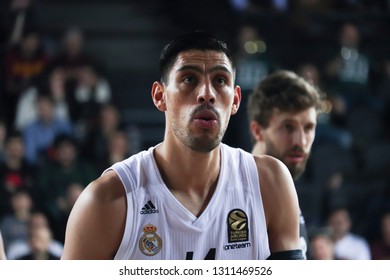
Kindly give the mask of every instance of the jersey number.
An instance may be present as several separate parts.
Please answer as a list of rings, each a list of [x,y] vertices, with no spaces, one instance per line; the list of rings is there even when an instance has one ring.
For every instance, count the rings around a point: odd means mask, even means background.
[[[216,248],[211,248],[205,257],[204,260],[215,260],[216,250]],[[186,260],[193,260],[193,253],[195,252],[187,252],[186,255]]]

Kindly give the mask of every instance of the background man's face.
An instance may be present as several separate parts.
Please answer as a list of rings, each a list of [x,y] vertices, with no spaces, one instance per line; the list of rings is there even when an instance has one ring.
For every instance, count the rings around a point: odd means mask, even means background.
[[[269,126],[263,131],[265,147],[265,153],[275,157],[282,161],[288,168],[291,174],[294,179],[298,178],[303,172],[305,168],[315,136],[316,121],[317,115],[315,108],[309,108],[299,112],[283,112],[277,109],[274,110],[269,122]]]

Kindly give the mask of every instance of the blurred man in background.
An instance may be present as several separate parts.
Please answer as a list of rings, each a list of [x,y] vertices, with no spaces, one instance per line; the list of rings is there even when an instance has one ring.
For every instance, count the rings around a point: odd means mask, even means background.
[[[262,80],[254,91],[249,97],[247,107],[250,129],[254,142],[252,154],[257,155],[270,155],[282,161],[288,168],[294,180],[296,179],[304,172],[314,139],[318,113],[321,108],[321,97],[318,90],[308,82],[301,77],[290,71],[280,70],[268,76]],[[300,235],[303,254],[307,253],[308,239],[304,219],[302,214],[300,214]]]

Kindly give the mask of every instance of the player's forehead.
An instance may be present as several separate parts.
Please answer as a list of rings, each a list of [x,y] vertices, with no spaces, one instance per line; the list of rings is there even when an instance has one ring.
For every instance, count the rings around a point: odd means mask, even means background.
[[[317,120],[317,112],[315,108],[314,107],[310,107],[308,108],[303,110],[297,111],[284,111],[277,108],[273,108],[270,119],[270,124],[275,123],[273,124],[277,124],[290,121],[290,122],[294,122],[299,123],[304,125],[309,124],[316,124]]]
[[[218,67],[222,69],[226,69],[228,72],[233,73],[233,67],[231,62],[225,53],[217,51],[211,50],[202,50],[190,49],[192,50],[181,51],[177,56],[172,68],[173,70],[177,70],[184,67],[188,65],[192,65],[198,67],[206,68],[211,68]]]

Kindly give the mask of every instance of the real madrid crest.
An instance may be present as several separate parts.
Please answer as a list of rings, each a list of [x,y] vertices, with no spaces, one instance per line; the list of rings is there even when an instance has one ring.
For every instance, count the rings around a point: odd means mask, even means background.
[[[142,253],[147,256],[153,256],[157,254],[160,250],[162,247],[162,241],[160,237],[156,234],[157,230],[157,227],[151,224],[148,224],[142,228],[144,233],[140,238],[139,243],[139,248]]]

